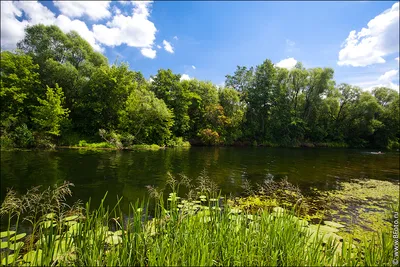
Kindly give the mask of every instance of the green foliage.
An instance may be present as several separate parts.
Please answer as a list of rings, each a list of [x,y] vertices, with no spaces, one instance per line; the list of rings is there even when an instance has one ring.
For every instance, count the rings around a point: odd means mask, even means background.
[[[137,143],[151,143],[153,142],[160,145],[164,144],[170,137],[171,133],[170,129],[173,124],[173,113],[168,109],[163,100],[156,98],[153,92],[149,91],[145,88],[137,88],[131,92],[126,101],[125,109],[120,112],[120,122],[119,127],[122,131],[127,132],[134,136]]]
[[[60,135],[60,126],[63,120],[65,120],[68,116],[69,111],[62,106],[65,98],[61,87],[56,84],[56,88],[51,88],[47,86],[46,97],[45,99],[37,99],[40,105],[36,106],[33,112],[32,119],[38,131],[43,132],[47,134],[56,136]]]
[[[371,93],[347,84],[335,85],[332,68],[317,68],[307,69],[300,63],[290,70],[277,67],[269,59],[254,67],[238,66],[233,75],[226,75],[226,88],[220,88],[209,82],[194,79],[180,81],[181,76],[169,70],[160,69],[148,82],[140,72],[131,71],[126,63],[116,62],[109,66],[106,56],[94,51],[91,45],[75,32],[64,33],[56,26],[37,25],[26,27],[24,39],[18,43],[18,50],[14,53],[6,51],[1,52],[0,133],[2,148],[65,145],[73,145],[84,139],[96,144],[103,140],[120,149],[139,144],[152,144],[172,146],[185,145],[179,140],[188,140],[193,143],[209,145],[229,145],[237,143],[253,143],[294,147],[308,145],[397,148],[400,142],[399,93],[386,87],[375,88]],[[103,134],[99,134],[100,129],[104,130]]]
[[[220,143],[220,137],[218,133],[210,129],[203,129],[199,132],[199,136],[204,144],[209,145],[216,145]]]
[[[32,189],[24,196],[17,196],[14,191],[9,191],[0,209],[0,213],[9,218],[16,216],[16,230],[11,230],[10,218],[5,232],[0,232],[2,250],[1,259],[2,265],[51,266],[162,266],[168,265],[191,266],[236,265],[253,266],[387,266],[392,264],[394,248],[390,230],[385,228],[358,243],[351,238],[345,238],[341,236],[344,225],[331,221],[324,221],[324,224],[311,224],[300,217],[295,211],[276,206],[263,209],[277,203],[263,201],[256,197],[239,200],[240,206],[235,205],[231,199],[226,200],[204,184],[204,179],[200,180],[196,191],[187,199],[178,195],[179,185],[191,185],[191,180],[184,176],[180,181],[172,177],[167,180],[172,190],[164,202],[163,191],[149,187],[150,196],[154,198],[155,209],[151,211],[142,202],[130,203],[129,217],[125,217],[118,204],[112,208],[105,207],[104,198],[99,207],[92,209],[88,202],[85,209],[78,203],[69,209],[65,203],[66,199],[71,193],[68,183],[42,192]],[[32,226],[32,234],[20,233],[19,221],[26,217]]]

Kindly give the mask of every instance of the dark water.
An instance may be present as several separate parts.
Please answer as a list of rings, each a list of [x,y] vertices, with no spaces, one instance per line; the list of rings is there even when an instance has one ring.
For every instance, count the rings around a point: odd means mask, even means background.
[[[98,152],[68,149],[52,151],[25,151],[1,152],[1,199],[3,201],[7,188],[11,187],[22,193],[33,186],[40,185],[47,186],[67,180],[75,184],[74,194],[70,202],[80,199],[85,202],[91,198],[93,204],[97,205],[108,190],[107,203],[112,205],[115,201],[117,196],[123,196],[122,206],[127,207],[128,202],[143,198],[147,191],[145,185],[164,186],[168,171],[174,175],[182,173],[192,179],[196,179],[203,170],[207,171],[209,177],[217,183],[223,194],[240,194],[243,179],[247,179],[253,183],[260,182],[268,178],[279,179],[287,176],[288,180],[306,191],[312,186],[324,190],[336,189],[338,181],[356,178],[366,178],[397,181],[399,177],[399,152],[386,152],[382,154],[370,154],[371,150],[331,149],[301,149],[237,147],[216,148],[202,147],[193,147],[189,149],[168,149],[156,151],[141,151],[137,152],[119,151],[102,151]]]

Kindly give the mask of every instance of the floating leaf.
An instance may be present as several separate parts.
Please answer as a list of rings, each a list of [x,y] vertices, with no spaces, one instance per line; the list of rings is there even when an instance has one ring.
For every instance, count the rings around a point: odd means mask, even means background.
[[[50,228],[51,226],[55,227],[57,224],[54,222],[50,220],[42,222],[43,227],[46,228]]]
[[[119,231],[114,232],[114,236],[115,235],[121,236],[122,234],[122,230],[117,230]]]
[[[15,243],[11,243],[8,248],[11,250],[17,250],[21,249],[24,245],[24,242],[19,242]]]
[[[66,224],[64,225],[68,226],[68,227],[73,225],[77,223],[77,221],[69,221],[64,223]]]
[[[77,224],[74,224],[70,226],[68,231],[69,233],[74,235],[78,233],[80,227],[80,223],[75,223]]]
[[[37,265],[41,265],[42,251],[40,248],[39,250],[35,251],[31,251],[27,253],[23,256],[23,260],[26,262],[32,263],[36,263]]]
[[[313,231],[317,231],[319,228],[319,232],[322,233],[334,233],[340,231],[336,228],[331,227],[324,225],[310,225],[310,230]]]
[[[324,221],[324,224],[328,226],[336,228],[340,228],[345,227],[344,225],[331,221]]]
[[[109,244],[114,245],[118,244],[122,242],[122,238],[116,235],[112,235],[112,236],[107,237],[105,241],[105,242]]]
[[[205,195],[201,195],[200,197],[199,195],[199,198],[204,199],[207,197]]]
[[[8,242],[1,242],[0,247],[2,249],[8,248]]]
[[[14,262],[14,254],[10,254],[12,255],[9,255],[6,257],[2,259],[1,264],[2,265],[9,265]]]
[[[55,218],[56,214],[54,213],[49,213],[44,216],[48,219],[52,219]]]
[[[14,235],[16,232],[14,231],[3,231],[5,232],[0,232],[0,238],[5,238],[5,237]]]
[[[285,211],[286,210],[280,207],[275,207],[274,206],[273,211],[279,214],[280,213],[284,213]]]
[[[63,219],[66,221],[71,221],[76,219],[80,216],[75,215],[70,216]]]
[[[214,202],[219,201],[217,199],[213,198],[211,198],[210,201]]]
[[[26,236],[26,233],[23,233],[19,234],[15,236],[10,238],[9,240],[12,241],[16,241],[21,239]]]

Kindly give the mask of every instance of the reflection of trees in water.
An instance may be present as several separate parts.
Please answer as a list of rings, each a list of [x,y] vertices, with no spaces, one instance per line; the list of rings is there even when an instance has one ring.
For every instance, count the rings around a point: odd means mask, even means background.
[[[154,151],[98,151],[76,150],[38,151],[25,151],[2,152],[1,157],[1,192],[3,198],[7,187],[11,187],[20,192],[24,192],[32,186],[41,184],[46,187],[65,180],[69,180],[76,185],[73,189],[73,200],[79,199],[87,200],[91,197],[93,203],[98,203],[107,191],[109,203],[115,203],[117,194],[130,202],[146,194],[146,184],[164,188],[168,172],[177,177],[181,174],[188,176],[194,183],[204,169],[207,173],[210,179],[217,183],[223,194],[236,193],[242,190],[243,179],[249,180],[252,184],[260,183],[270,175],[276,180],[287,177],[289,182],[299,186],[303,190],[308,190],[311,186],[323,190],[337,189],[339,181],[357,178],[390,179],[398,179],[399,171],[398,153],[386,153],[382,155],[363,154],[362,151],[341,149],[293,149],[216,147],[193,147],[189,149],[169,149]]]

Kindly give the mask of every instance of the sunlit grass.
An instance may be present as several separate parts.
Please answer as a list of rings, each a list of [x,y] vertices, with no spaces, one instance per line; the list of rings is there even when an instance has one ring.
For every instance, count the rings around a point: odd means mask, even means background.
[[[380,233],[370,242],[355,244],[346,241],[336,234],[335,224],[327,225],[311,225],[296,215],[296,207],[290,210],[277,207],[271,210],[260,210],[251,213],[229,205],[227,201],[204,183],[202,190],[185,198],[178,196],[180,182],[170,176],[168,181],[173,191],[163,198],[163,191],[158,191],[152,188],[152,200],[131,203],[128,214],[122,214],[119,203],[111,209],[104,206],[104,200],[94,211],[87,202],[84,209],[70,209],[57,202],[70,192],[64,187],[55,197],[50,193],[41,199],[38,192],[32,205],[42,203],[43,208],[30,207],[36,216],[29,216],[33,233],[25,236],[18,228],[20,219],[28,211],[12,205],[12,203],[26,204],[27,199],[18,203],[18,198],[11,194],[2,206],[3,213],[8,209],[9,223],[8,230],[1,233],[2,243],[1,257],[2,265],[89,266],[386,266],[391,265],[393,252],[393,241],[389,233]],[[44,198],[51,200],[56,207],[52,209],[50,205],[44,205]],[[154,201],[155,209],[149,213],[149,201]],[[190,180],[183,176],[184,183],[189,184]]]

